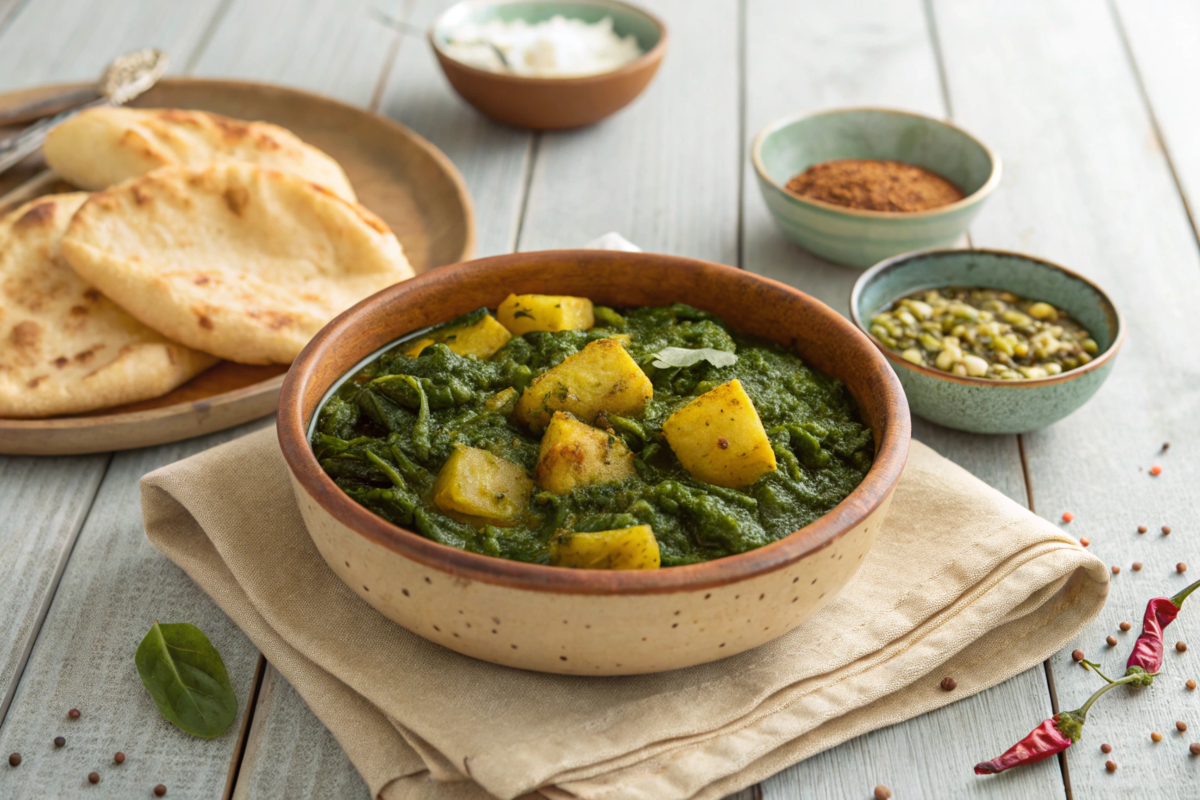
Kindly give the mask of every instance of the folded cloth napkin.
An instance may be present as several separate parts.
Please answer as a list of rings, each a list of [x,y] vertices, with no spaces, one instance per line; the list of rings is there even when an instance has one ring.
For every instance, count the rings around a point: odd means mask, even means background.
[[[461,656],[408,632],[373,610],[336,577],[318,554],[299,515],[273,428],[268,428],[151,473],[142,480],[143,515],[149,540],[196,581],[248,635],[335,735],[375,795],[385,800],[510,799],[533,793],[554,800],[720,798],[846,739],[926,712],[1001,682],[1055,653],[1100,610],[1108,590],[1108,569],[1072,539],[916,441],[887,519],[858,573],[836,599],[792,632],[760,648],[711,664],[655,675],[603,678],[557,676],[511,669]],[[983,753],[949,753],[967,770]],[[946,673],[959,681],[953,695],[938,688]]]

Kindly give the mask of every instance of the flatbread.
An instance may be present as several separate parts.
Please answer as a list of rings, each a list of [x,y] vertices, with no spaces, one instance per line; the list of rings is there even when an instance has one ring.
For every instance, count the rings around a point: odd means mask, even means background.
[[[88,196],[84,193],[43,196],[0,218],[0,417],[31,418],[78,413],[161,396],[217,362],[215,358],[174,343],[138,322],[77,275],[63,260],[58,248],[71,217]]]
[[[167,167],[92,196],[77,213],[63,242],[63,253],[73,268],[143,323],[188,346],[241,363],[291,363],[312,336],[332,318],[361,299],[414,275],[395,236],[380,219],[363,207],[344,200],[299,177],[243,163],[221,162],[201,167]]]
[[[202,111],[171,109],[136,109],[116,107],[97,107],[77,114],[52,130],[43,145],[48,165],[67,181],[83,189],[101,190],[168,165],[205,163],[226,160],[243,161],[302,176],[325,187],[349,201],[357,198],[341,166],[325,153],[299,139],[287,129],[269,123],[242,121]]]

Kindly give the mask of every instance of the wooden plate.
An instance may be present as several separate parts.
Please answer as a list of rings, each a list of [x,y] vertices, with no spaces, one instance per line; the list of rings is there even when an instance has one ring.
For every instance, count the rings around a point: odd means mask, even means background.
[[[391,226],[417,274],[434,267],[470,259],[475,249],[474,214],[469,192],[453,163],[436,147],[397,122],[332,99],[292,89],[249,82],[176,78],[165,80],[131,105],[206,110],[241,119],[268,121],[289,128],[301,138],[327,152],[342,164],[361,202]],[[225,429],[275,412],[285,366],[250,366],[223,362],[168,394],[155,399],[83,415],[35,420],[0,419],[0,455],[53,455],[101,452],[162,444]],[[73,188],[47,172],[39,154],[0,177],[0,191],[9,207],[39,195]],[[44,87],[0,95],[0,110],[82,85]]]

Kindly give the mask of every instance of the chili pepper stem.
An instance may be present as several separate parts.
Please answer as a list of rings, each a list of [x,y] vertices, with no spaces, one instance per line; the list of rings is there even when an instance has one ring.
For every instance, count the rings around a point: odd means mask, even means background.
[[[1177,608],[1181,607],[1183,603],[1190,594],[1198,588],[1200,588],[1200,580],[1192,584],[1177,594],[1170,598],[1170,600]]]
[[[1081,663],[1083,664],[1092,671],[1093,671],[1103,679],[1110,684],[1114,683],[1113,679],[1108,678],[1105,674],[1100,671],[1098,664],[1085,659]]]
[[[1119,685],[1132,683],[1141,676],[1135,675],[1130,675],[1110,682],[1096,691],[1078,710],[1073,713],[1079,716],[1082,720],[1086,720],[1087,713],[1091,706],[1095,702],[1105,693]],[[1156,676],[1157,672],[1151,675]]]

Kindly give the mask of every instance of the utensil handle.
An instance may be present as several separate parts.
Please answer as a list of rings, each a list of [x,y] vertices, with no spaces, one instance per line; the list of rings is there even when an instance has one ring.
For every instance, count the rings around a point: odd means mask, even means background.
[[[0,127],[5,127],[30,123],[54,114],[60,113],[98,98],[100,94],[92,87],[85,87],[68,91],[8,109],[0,110]]]
[[[102,97],[78,107],[35,123],[19,133],[0,142],[0,173],[4,172],[38,149],[42,144],[50,131],[59,124],[83,110],[109,104],[108,99]]]

